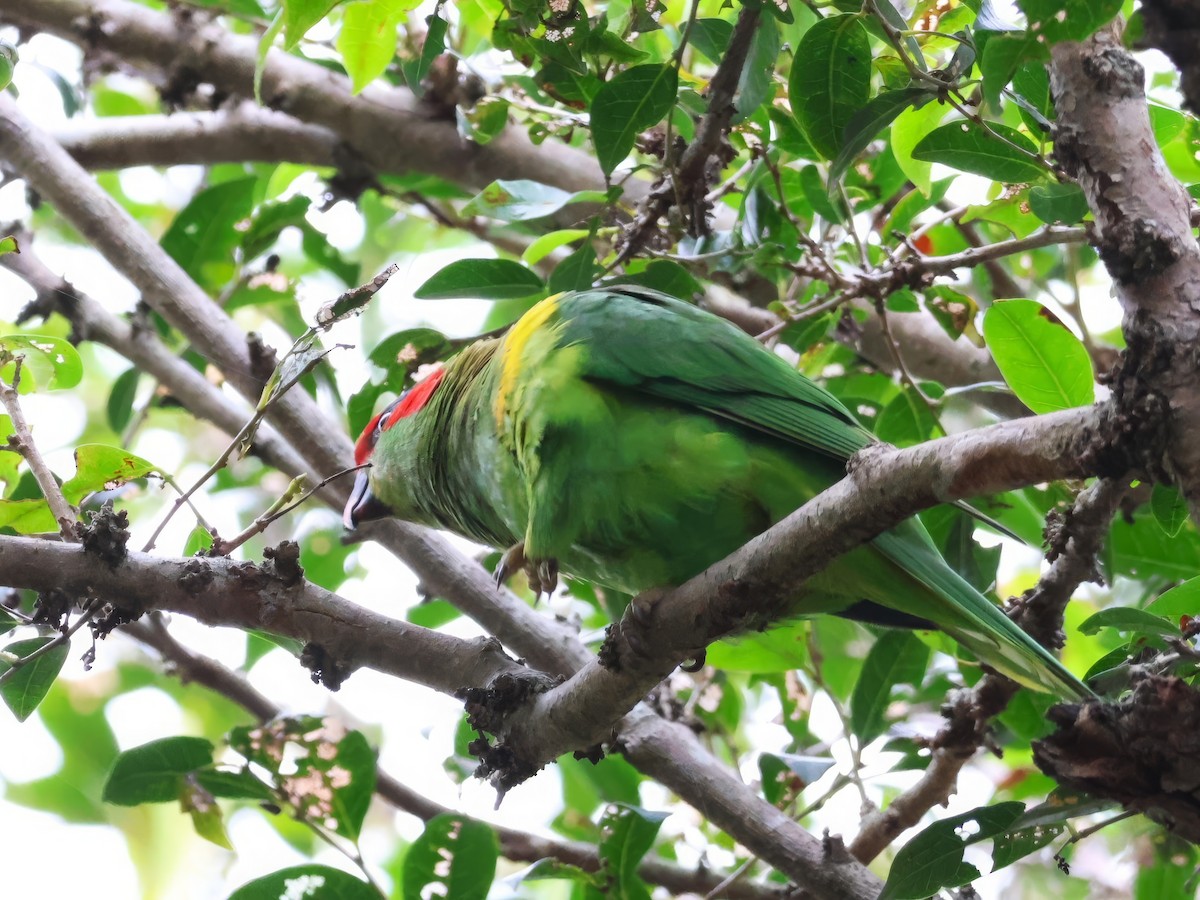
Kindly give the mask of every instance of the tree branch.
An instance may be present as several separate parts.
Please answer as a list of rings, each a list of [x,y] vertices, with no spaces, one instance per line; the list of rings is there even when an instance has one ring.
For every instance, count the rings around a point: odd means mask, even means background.
[[[356,668],[364,666],[450,694],[467,685],[483,685],[502,674],[528,679],[531,671],[507,658],[492,639],[467,640],[378,615],[305,580],[294,559],[289,567],[278,560],[261,565],[219,557],[166,558],[130,551],[116,564],[85,551],[80,545],[30,538],[0,535],[0,583],[40,591],[59,590],[71,596],[96,596],[135,616],[152,609],[181,613],[209,625],[263,630],[320,646],[326,659],[333,660],[342,679]]]
[[[54,127],[52,134],[83,167],[93,171],[146,165],[155,166],[257,162],[289,162],[322,167],[335,167],[345,162],[346,148],[336,133],[319,125],[307,124],[287,114],[244,101],[214,112],[176,112],[169,115],[122,116],[93,119],[72,118]]]
[[[21,407],[17,389],[20,380],[21,360],[17,359],[15,365],[12,385],[0,380],[0,400],[7,411],[13,431],[8,437],[8,448],[17,451],[25,461],[39,486],[58,525],[63,539],[67,541],[74,541],[74,524],[78,518],[76,512],[64,497],[51,471],[38,451]]]
[[[1200,340],[1200,251],[1191,228],[1191,200],[1185,189],[1172,177],[1155,142],[1146,105],[1143,68],[1122,48],[1115,25],[1103,29],[1083,43],[1064,42],[1052,46],[1051,86],[1057,113],[1055,152],[1063,167],[1081,185],[1095,218],[1097,250],[1113,279],[1125,313],[1126,359],[1112,379],[1113,396],[1128,415],[1161,422],[1161,442],[1144,448],[1144,469],[1177,484],[1188,501],[1193,520],[1200,522],[1200,399],[1194,350]]]

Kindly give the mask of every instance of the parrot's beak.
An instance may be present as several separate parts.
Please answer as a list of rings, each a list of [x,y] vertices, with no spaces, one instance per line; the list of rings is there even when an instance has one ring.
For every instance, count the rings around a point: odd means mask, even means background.
[[[344,509],[343,522],[345,528],[352,531],[363,522],[388,516],[392,512],[371,492],[367,468],[359,470],[349,499]]]

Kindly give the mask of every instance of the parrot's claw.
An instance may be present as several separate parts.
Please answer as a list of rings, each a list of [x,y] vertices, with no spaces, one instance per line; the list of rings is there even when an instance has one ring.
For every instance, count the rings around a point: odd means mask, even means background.
[[[526,568],[527,564],[524,552],[524,542],[519,542],[507,550],[502,556],[494,572],[494,579],[497,587],[501,587],[516,571]]]
[[[539,598],[542,593],[549,595],[556,589],[558,582],[558,563],[555,558],[536,560],[530,560],[526,562],[525,571],[531,589]]]
[[[502,586],[517,570],[524,570],[530,589],[539,598],[543,593],[549,595],[556,589],[558,582],[558,563],[556,559],[531,559],[526,556],[524,542],[520,542],[508,549],[503,555],[494,573],[494,578],[497,586]]]

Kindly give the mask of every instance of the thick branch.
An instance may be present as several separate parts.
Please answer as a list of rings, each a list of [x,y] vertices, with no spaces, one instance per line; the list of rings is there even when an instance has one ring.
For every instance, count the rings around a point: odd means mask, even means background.
[[[1143,68],[1122,47],[1114,26],[1081,43],[1059,43],[1052,48],[1051,84],[1057,113],[1055,153],[1065,169],[1080,183],[1095,217],[1098,250],[1115,283],[1125,314],[1124,331],[1129,349],[1125,363],[1113,381],[1113,393],[1120,406],[1131,414],[1162,420],[1166,446],[1144,448],[1146,469],[1175,481],[1187,499],[1194,519],[1200,521],[1200,398],[1195,348],[1200,338],[1200,253],[1190,225],[1191,201],[1185,189],[1171,175],[1156,144],[1147,111]]]
[[[150,115],[68,120],[54,128],[54,137],[88,170],[120,169],[142,165],[156,166],[257,162],[290,162],[329,168],[345,161],[338,156],[345,151],[338,135],[326,127],[308,124],[281,112],[265,109],[247,101],[216,112],[179,112],[169,115]]]
[[[616,721],[683,660],[731,630],[762,626],[778,617],[801,584],[839,555],[869,540],[923,508],[982,494],[997,493],[1041,482],[1090,475],[1095,456],[1090,447],[1103,439],[1104,407],[1090,407],[998,424],[902,450],[873,448],[851,462],[851,474],[733,554],[666,595],[634,622],[628,613],[610,642],[620,664],[591,662],[562,685],[538,697],[512,715],[487,724],[501,738],[505,752],[517,758],[521,772],[533,771],[562,753],[603,741]],[[624,629],[634,630],[641,652],[629,645]],[[514,772],[500,771],[495,780],[503,786]]]
[[[344,675],[361,665],[450,694],[467,685],[482,685],[504,672],[524,679],[531,671],[509,660],[492,641],[466,640],[379,615],[304,580],[300,574],[223,558],[162,558],[131,551],[115,566],[75,545],[40,539],[0,535],[0,584],[40,591],[58,590],[74,596],[96,596],[134,615],[153,609],[182,613],[208,625],[257,629],[319,645]]]

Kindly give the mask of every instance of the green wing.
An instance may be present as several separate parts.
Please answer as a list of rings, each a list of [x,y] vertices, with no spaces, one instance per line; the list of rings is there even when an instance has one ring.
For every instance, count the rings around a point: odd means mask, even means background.
[[[844,460],[871,442],[872,437],[839,401],[733,325],[668,295],[642,288],[622,287],[565,295],[557,301],[563,326],[561,342],[585,347],[581,376],[700,410],[837,460]],[[1062,695],[1088,696],[1092,693],[1050,654],[945,563],[920,521],[913,519],[878,537],[872,546],[924,586],[916,597],[899,590],[894,596],[867,599],[933,622],[972,651],[983,661],[1023,684]]]
[[[873,440],[840,402],[731,324],[678,299],[645,288],[625,287],[568,294],[558,300],[564,323],[562,343],[580,343],[588,347],[583,376],[643,392],[648,395],[698,409],[844,461]]]

